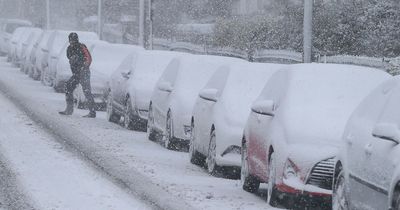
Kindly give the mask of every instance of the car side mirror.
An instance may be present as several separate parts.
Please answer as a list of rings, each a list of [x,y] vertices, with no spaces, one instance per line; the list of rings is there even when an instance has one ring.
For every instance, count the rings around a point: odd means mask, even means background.
[[[122,77],[126,79],[129,79],[130,77],[130,72],[121,72]]]
[[[251,110],[255,113],[263,115],[272,116],[272,118],[275,114],[274,115],[275,109],[275,105],[274,101],[270,100],[263,100],[259,101],[256,101],[252,106]]]
[[[400,132],[397,126],[398,125],[387,123],[378,123],[374,128],[372,132],[372,135],[377,138],[385,140],[391,141],[397,144],[400,144]]]
[[[165,92],[172,92],[173,88],[170,82],[167,82],[165,81],[158,84],[158,89]]]
[[[210,88],[208,89],[204,89],[200,91],[199,96],[201,98],[205,100],[210,101],[217,102],[218,98],[218,90],[214,88]]]

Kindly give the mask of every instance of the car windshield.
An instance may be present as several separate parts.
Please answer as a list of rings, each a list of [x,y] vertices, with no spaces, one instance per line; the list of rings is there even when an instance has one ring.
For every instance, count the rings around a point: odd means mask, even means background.
[[[282,121],[287,129],[289,142],[327,141],[336,144],[340,141],[347,120],[352,112],[365,96],[375,87],[386,78],[380,71],[346,69],[337,69],[333,68],[328,70],[308,69],[301,69],[298,71],[292,71],[289,77],[289,86],[287,90],[285,99],[278,111],[283,117]]]

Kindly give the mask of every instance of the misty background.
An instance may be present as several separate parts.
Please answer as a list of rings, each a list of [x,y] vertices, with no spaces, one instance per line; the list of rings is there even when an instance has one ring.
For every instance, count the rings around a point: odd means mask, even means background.
[[[228,47],[245,51],[250,53],[258,49],[287,50],[302,52],[303,28],[303,0],[153,0],[152,13],[154,39],[160,38],[168,40],[187,42],[203,46]],[[388,0],[314,0],[313,27],[313,56],[324,55],[357,55],[373,57],[397,57],[400,53],[399,31],[400,21],[400,1]],[[103,0],[103,39],[113,42],[137,44],[139,33],[139,0]],[[96,31],[98,0],[50,0],[50,29],[85,30]],[[45,27],[46,23],[46,0],[0,0],[0,17],[26,19],[32,21],[36,26]],[[148,0],[146,0],[146,26],[150,18],[148,6]],[[150,28],[146,27],[147,33]]]

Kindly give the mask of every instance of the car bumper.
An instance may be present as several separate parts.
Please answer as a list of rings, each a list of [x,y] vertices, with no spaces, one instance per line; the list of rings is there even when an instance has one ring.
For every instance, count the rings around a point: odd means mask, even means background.
[[[311,208],[312,209],[332,209],[332,199],[331,195],[303,191],[286,186],[282,185],[277,185],[276,188],[278,190],[278,194],[281,201],[280,203],[284,204],[286,208],[307,209]]]

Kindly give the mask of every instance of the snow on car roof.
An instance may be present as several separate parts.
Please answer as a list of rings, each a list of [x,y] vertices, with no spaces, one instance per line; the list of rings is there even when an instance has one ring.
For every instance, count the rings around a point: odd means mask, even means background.
[[[187,105],[186,107],[193,107],[194,104],[199,92],[204,86],[210,78],[215,71],[220,67],[224,65],[242,62],[245,61],[238,59],[219,56],[201,55],[193,55],[189,54],[187,55],[182,55],[178,58],[173,59],[168,65],[165,70],[160,80],[171,81],[174,88],[173,94],[180,98],[180,100],[184,100]]]
[[[356,107],[367,94],[385,80],[390,78],[390,75],[380,70],[369,68],[346,65],[324,64],[300,64],[298,65],[293,65],[283,74],[287,74],[286,81],[282,81],[280,97],[282,97],[282,101],[276,101],[278,108],[275,117],[275,122],[282,122],[287,134],[287,141],[292,143],[299,142],[316,142],[321,141],[336,144],[341,138],[346,122],[353,111]],[[272,76],[271,80],[275,79]]]
[[[225,113],[225,116],[230,119],[229,122],[238,124],[243,127],[250,112],[253,101],[258,97],[266,83],[273,74],[275,72],[286,65],[274,64],[252,63],[245,62],[238,64],[232,65],[229,67],[230,71],[226,81],[226,83],[219,100],[218,106],[221,112]]]
[[[119,44],[97,43],[94,47],[91,53],[93,60],[91,67],[94,70],[107,76],[111,76],[111,75],[120,65],[123,60],[130,54],[135,51],[139,50],[143,50],[143,48],[133,45]]]
[[[179,66],[179,72],[177,78],[177,89],[180,85],[187,90],[191,89],[196,91],[203,86],[217,69],[222,66],[234,63],[239,63],[244,61],[236,58],[224,57],[220,56],[200,55],[194,56],[183,56],[179,58],[180,65]]]

